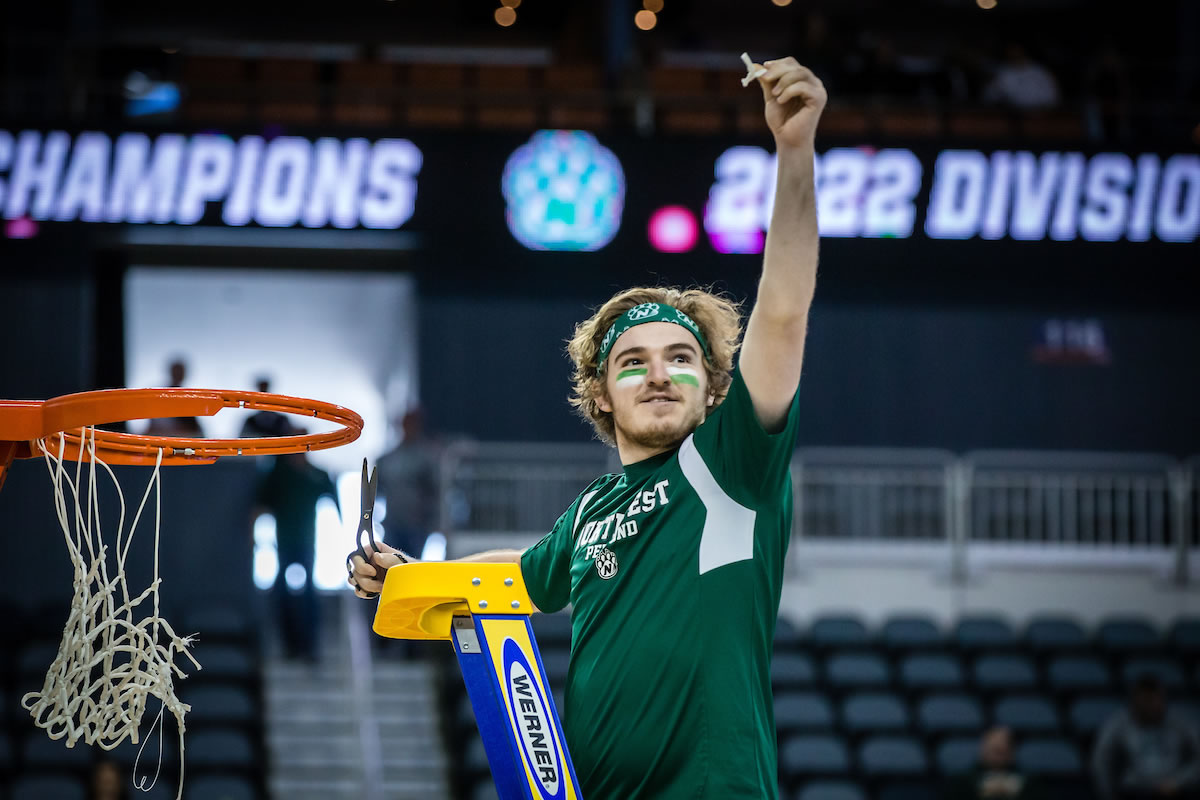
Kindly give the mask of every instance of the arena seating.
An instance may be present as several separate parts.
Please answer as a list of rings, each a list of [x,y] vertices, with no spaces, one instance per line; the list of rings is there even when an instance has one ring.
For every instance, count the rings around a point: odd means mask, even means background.
[[[1200,619],[1182,618],[1163,631],[1146,619],[1126,617],[1106,619],[1092,629],[1071,618],[1052,614],[1035,618],[1019,628],[997,615],[969,614],[945,628],[929,617],[896,614],[875,629],[851,615],[823,615],[804,628],[782,618],[778,626],[772,667],[781,795],[784,800],[933,800],[946,776],[971,768],[977,756],[980,733],[991,724],[1004,724],[1014,729],[1018,767],[1045,780],[1056,796],[1089,800],[1092,796],[1086,764],[1098,728],[1123,704],[1125,690],[1138,675],[1156,673],[1167,686],[1172,705],[1200,719]],[[496,797],[467,698],[456,681],[446,681],[453,724],[447,727],[452,760],[464,765],[458,789],[463,800],[483,800]],[[570,638],[569,617],[557,613],[533,618],[539,646],[560,706]]]
[[[151,727],[159,705],[152,699],[143,718],[139,744],[126,741],[109,752],[81,744],[69,749],[34,725],[19,701],[24,693],[41,688],[46,670],[58,652],[58,630],[48,630],[43,621],[66,619],[65,609],[39,610],[5,618],[6,643],[0,654],[0,800],[70,800],[87,798],[87,780],[95,762],[113,761],[128,776],[133,774],[136,761],[138,777],[151,781],[162,763],[154,788],[136,795],[147,800],[175,798],[180,762],[175,724],[168,719],[163,737]],[[175,629],[204,632],[191,650],[204,669],[197,671],[180,662],[189,677],[175,684],[179,698],[193,707],[187,717],[185,800],[262,800],[266,795],[263,781],[265,757],[258,635],[251,622],[235,610],[212,606],[165,616],[178,624]]]

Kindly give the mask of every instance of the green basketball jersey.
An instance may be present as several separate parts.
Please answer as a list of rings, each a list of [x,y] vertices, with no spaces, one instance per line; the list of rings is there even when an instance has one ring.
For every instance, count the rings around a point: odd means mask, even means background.
[[[796,436],[798,400],[794,399],[782,431],[770,435],[759,424],[741,374],[736,370],[726,399],[677,449],[625,467],[623,474],[606,475],[591,483],[544,538],[523,553],[520,566],[532,600],[541,611],[552,612],[572,603],[572,649],[562,721],[584,800],[638,800],[776,798],[778,790],[770,662],[792,516],[792,497],[789,467]]]

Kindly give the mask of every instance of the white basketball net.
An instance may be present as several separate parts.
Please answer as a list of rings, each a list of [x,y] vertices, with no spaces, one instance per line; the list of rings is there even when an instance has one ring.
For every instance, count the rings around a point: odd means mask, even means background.
[[[41,691],[25,694],[21,703],[53,740],[65,738],[68,748],[80,740],[111,751],[127,738],[134,744],[139,743],[139,727],[150,695],[162,701],[155,725],[162,725],[164,711],[170,711],[178,724],[180,757],[180,789],[182,793],[184,716],[191,708],[177,699],[172,679],[187,677],[173,661],[181,653],[197,668],[201,667],[188,650],[193,637],[178,637],[168,623],[159,616],[159,529],[161,502],[160,474],[162,450],[131,525],[125,529],[125,499],[111,467],[96,456],[94,428],[84,428],[81,434],[89,464],[85,475],[83,469],[84,454],[76,462],[73,479],[64,460],[65,438],[58,434],[56,454],[53,440],[39,440],[55,491],[55,508],[74,568],[72,605],[56,657],[48,669]],[[152,492],[155,500],[153,582],[132,598],[124,570],[132,537]],[[109,475],[121,503],[121,515],[114,540],[116,572],[110,577],[97,506],[97,464]],[[149,614],[142,604],[151,600]],[[148,789],[143,778],[137,787]]]

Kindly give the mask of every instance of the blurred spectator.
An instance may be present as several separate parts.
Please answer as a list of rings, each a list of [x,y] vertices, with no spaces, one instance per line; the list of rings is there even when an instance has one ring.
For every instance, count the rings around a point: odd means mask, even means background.
[[[815,10],[806,15],[796,44],[788,48],[788,52],[803,53],[802,63],[813,71],[830,90],[839,88],[846,68],[843,62],[846,50],[845,46],[832,28],[828,17],[822,12]]]
[[[170,417],[166,418],[151,419],[147,433],[151,435],[202,438],[204,434],[197,417]],[[169,364],[169,386],[175,388],[182,387],[186,380],[187,364],[182,358],[176,358]]]
[[[1007,46],[1004,61],[996,70],[991,81],[985,90],[983,98],[985,102],[1002,105],[1021,110],[1034,110],[1052,108],[1060,103],[1059,83],[1047,68],[1033,60],[1022,45],[1014,42]]]
[[[1152,798],[1200,798],[1200,739],[1193,724],[1181,714],[1168,708],[1165,690],[1159,679],[1151,674],[1137,678],[1132,689],[1127,707],[1116,712],[1101,729],[1092,754],[1092,770],[1098,795],[1103,800],[1148,800]]]
[[[318,656],[319,625],[317,596],[313,575],[316,546],[316,503],[322,496],[329,496],[337,503],[336,488],[327,474],[310,463],[303,452],[277,456],[257,490],[257,503],[275,516],[279,570],[272,591],[274,605],[280,617],[286,657],[306,659],[315,663]],[[302,580],[300,571],[291,568],[297,566],[303,569]]]
[[[115,762],[108,760],[102,760],[95,763],[90,776],[88,790],[88,800],[128,800],[129,795],[126,776]]]
[[[246,419],[241,430],[240,437],[247,438],[280,437],[294,434],[295,430],[286,415],[278,412],[259,410]],[[270,391],[270,381],[265,377],[258,377],[256,384],[257,391],[265,393]]]
[[[387,511],[383,520],[386,542],[420,559],[427,535],[437,526],[440,505],[439,482],[440,447],[426,436],[422,411],[413,408],[405,414],[401,421],[402,439],[395,448],[381,457],[378,462],[380,492],[387,502]]]
[[[1003,798],[1009,800],[1039,800],[1045,796],[1036,779],[1023,775],[1015,768],[1012,735],[1010,729],[1003,727],[996,727],[985,731],[981,739],[978,764],[970,772],[953,777],[947,782],[943,795],[944,800],[983,800],[987,798]]]
[[[1098,140],[1128,139],[1131,133],[1131,121],[1130,117],[1133,92],[1129,67],[1112,40],[1106,42],[1090,61],[1084,77],[1084,94],[1089,137]]]
[[[916,94],[916,85],[912,78],[902,70],[894,43],[890,38],[880,38],[874,44],[866,65],[866,89],[873,94],[897,96],[910,96]]]

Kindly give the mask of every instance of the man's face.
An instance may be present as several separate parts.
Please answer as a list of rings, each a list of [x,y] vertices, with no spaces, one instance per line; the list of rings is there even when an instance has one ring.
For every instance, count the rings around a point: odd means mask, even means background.
[[[980,765],[987,769],[1001,769],[1010,767],[1013,761],[1012,741],[1010,732],[1005,728],[997,728],[989,731],[985,734],[981,742],[980,755]]]
[[[602,410],[613,414],[619,445],[625,443],[653,449],[664,449],[679,443],[704,420],[707,407],[713,404],[698,342],[692,334],[680,325],[662,322],[652,322],[633,327],[618,338],[609,357],[604,378],[605,391],[598,401]]]

